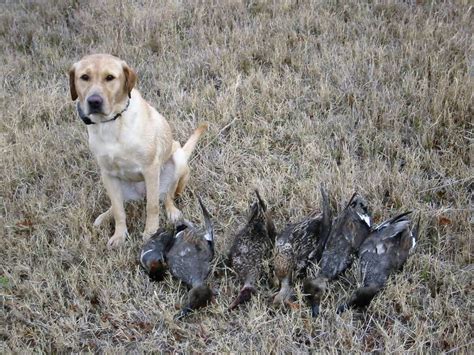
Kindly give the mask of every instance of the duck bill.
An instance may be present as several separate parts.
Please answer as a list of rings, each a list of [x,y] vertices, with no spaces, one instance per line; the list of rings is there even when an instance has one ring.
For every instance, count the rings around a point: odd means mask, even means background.
[[[176,314],[174,318],[177,320],[180,320],[188,316],[193,310],[189,307],[185,307],[177,314]]]
[[[368,306],[372,300],[379,291],[381,287],[375,286],[365,286],[367,287],[362,287],[356,290],[348,303],[348,306],[353,307],[360,308]]]
[[[336,313],[339,314],[343,313],[344,312],[348,309],[348,307],[347,303],[344,303],[342,304],[337,308]]]
[[[327,286],[327,278],[320,276],[315,279],[311,280],[312,279],[306,279],[303,284],[303,289],[306,295],[306,299],[311,309],[312,317],[315,318],[319,315],[320,311],[320,303],[323,295],[326,290]]]
[[[229,306],[229,310],[233,310],[234,309],[239,305],[247,302],[251,299],[252,295],[252,294],[256,293],[256,291],[253,287],[249,286],[245,286],[247,287],[242,288],[239,294],[232,304]]]
[[[277,293],[273,299],[273,305],[275,306],[279,306],[290,303],[291,300],[293,296],[293,289],[288,285],[283,285],[279,292]]]
[[[317,318],[320,312],[320,307],[319,303],[315,303],[311,305],[311,314],[313,318]]]
[[[349,300],[349,301],[345,303],[338,307],[337,312],[339,314],[345,311],[349,308],[358,308],[367,307],[375,296],[380,290],[382,286],[365,286],[367,287],[362,287],[356,290]]]

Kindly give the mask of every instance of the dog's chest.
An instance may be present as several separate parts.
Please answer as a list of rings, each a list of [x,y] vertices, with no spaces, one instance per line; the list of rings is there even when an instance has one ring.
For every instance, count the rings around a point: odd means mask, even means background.
[[[91,149],[96,157],[100,166],[103,169],[111,175],[123,180],[132,181],[143,181],[142,169],[143,165],[141,161],[143,158],[143,152],[141,153],[140,147],[132,141],[126,142],[114,140],[102,140],[94,139],[90,141]]]

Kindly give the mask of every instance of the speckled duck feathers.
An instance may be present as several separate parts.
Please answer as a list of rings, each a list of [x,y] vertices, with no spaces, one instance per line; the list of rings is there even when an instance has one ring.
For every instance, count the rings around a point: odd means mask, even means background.
[[[286,303],[292,295],[292,285],[293,279],[301,273],[307,267],[310,262],[317,263],[321,257],[326,241],[331,229],[331,210],[329,204],[329,199],[327,194],[323,187],[321,187],[322,202],[321,203],[321,212],[315,211],[299,222],[293,224],[289,224],[277,238],[276,241],[274,263],[274,271],[280,283],[280,291],[274,296],[274,304]]]
[[[257,200],[251,204],[248,220],[244,227],[238,231],[235,237],[229,253],[229,257],[231,265],[237,275],[239,281],[243,286],[238,296],[229,308],[232,309],[236,307],[240,304],[248,301],[256,290],[255,286],[262,275],[263,263],[264,259],[269,257],[274,244],[275,232],[275,228],[267,207],[257,190],[255,192]]]

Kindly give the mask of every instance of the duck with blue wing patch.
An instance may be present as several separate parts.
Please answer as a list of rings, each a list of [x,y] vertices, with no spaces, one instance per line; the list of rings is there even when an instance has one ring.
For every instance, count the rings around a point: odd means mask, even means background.
[[[274,263],[274,271],[280,283],[280,290],[275,296],[273,300],[273,304],[281,304],[286,303],[291,305],[290,299],[293,294],[292,283],[294,278],[300,274],[305,270],[309,263],[314,262],[319,262],[328,236],[331,228],[331,213],[328,196],[325,190],[321,186],[322,204],[322,212],[315,211],[300,222],[288,225],[282,233],[277,237],[276,242]]]
[[[251,205],[249,218],[246,224],[236,235],[229,253],[229,258],[231,265],[243,286],[234,302],[230,305],[229,309],[234,309],[240,304],[249,301],[251,297],[256,291],[255,285],[259,280],[262,275],[263,263],[265,259],[270,257],[271,252],[274,242],[275,234],[275,228],[266,206],[256,189],[257,200]]]
[[[320,301],[327,287],[328,282],[335,279],[349,267],[351,266],[354,257],[357,253],[362,243],[368,235],[370,230],[370,218],[366,202],[359,194],[354,193],[349,202],[337,218],[329,236],[321,258],[319,275],[314,279],[307,279],[304,281],[303,288],[312,311],[312,316],[315,317],[319,314]]]
[[[211,270],[211,263],[214,256],[214,228],[210,216],[201,199],[197,197],[204,217],[205,225],[204,229],[197,228],[190,221],[183,221],[185,228],[176,234],[174,243],[167,255],[167,260],[171,274],[185,283],[191,289],[188,293],[186,301],[181,311],[176,318],[182,318],[194,310],[206,306],[212,299],[213,293],[209,286],[206,284],[206,280]]]
[[[382,223],[378,226],[373,228],[368,238],[362,243],[359,254],[361,273],[363,283],[363,287],[356,290],[350,298],[347,303],[342,304],[338,309],[338,313],[342,312],[350,307],[363,307],[369,305],[374,296],[384,287],[390,275],[395,272],[401,269],[410,254],[414,248],[418,237],[419,225],[419,219],[416,228],[411,228],[412,221],[407,216],[412,212],[406,212]]]

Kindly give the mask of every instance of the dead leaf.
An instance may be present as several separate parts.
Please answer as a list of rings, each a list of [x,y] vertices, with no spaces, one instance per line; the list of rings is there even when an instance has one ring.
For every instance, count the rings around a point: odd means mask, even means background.
[[[441,215],[438,219],[438,224],[442,226],[448,225],[452,223],[452,221],[446,217],[442,216]]]

